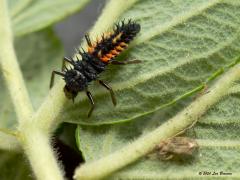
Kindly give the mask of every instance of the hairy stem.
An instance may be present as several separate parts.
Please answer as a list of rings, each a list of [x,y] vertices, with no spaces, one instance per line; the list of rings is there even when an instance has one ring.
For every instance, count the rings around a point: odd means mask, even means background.
[[[49,141],[50,137],[46,132],[40,131],[40,127],[36,126],[31,119],[33,113],[33,109],[25,86],[22,74],[19,67],[15,53],[13,45],[13,40],[11,27],[10,23],[10,19],[8,13],[7,0],[0,0],[0,32],[1,36],[0,45],[0,64],[2,69],[3,75],[10,93],[17,115],[19,123],[19,128],[20,142],[22,146],[26,153],[34,172],[36,176],[39,180],[44,180],[48,179],[59,180],[63,179],[63,176],[61,170],[58,165]]]
[[[63,92],[64,83],[63,81],[59,81],[51,90],[50,92],[36,113],[33,118],[33,121],[39,124],[39,127],[45,131],[46,132],[52,132],[56,127],[57,129],[58,124],[62,122],[58,121],[55,120],[63,108],[65,103],[67,102],[67,98],[65,96]]]
[[[4,78],[11,96],[16,112],[19,122],[24,121],[25,121],[30,118],[31,114],[33,113],[33,109],[24,82],[22,74],[19,67],[14,49],[13,44],[13,39],[11,27],[7,7],[7,2],[4,0],[0,0],[0,32],[1,36],[0,43],[0,64]]]
[[[22,139],[23,147],[26,154],[30,161],[31,166],[33,169],[35,175],[38,180],[63,180],[64,178],[63,174],[59,167],[59,166],[56,161],[56,158],[51,147],[49,136],[44,132],[40,130],[38,126],[34,123],[27,123],[22,127],[24,128]]]
[[[161,141],[167,138],[174,136],[180,132],[184,131],[188,127],[195,123],[206,111],[210,107],[217,102],[224,96],[228,93],[229,88],[232,86],[233,82],[240,78],[240,65],[238,64],[223,75],[208,91],[208,93],[204,94],[198,98],[182,111],[152,132],[146,135],[141,137],[132,143],[113,153],[107,156],[93,162],[88,163],[76,169],[74,177],[76,179],[99,179],[104,177],[135,161],[148,153]],[[92,171],[94,168],[94,172]]]

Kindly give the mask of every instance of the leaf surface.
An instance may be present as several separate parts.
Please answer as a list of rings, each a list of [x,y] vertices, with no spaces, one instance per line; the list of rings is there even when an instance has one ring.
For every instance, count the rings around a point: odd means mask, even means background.
[[[240,123],[238,118],[240,114],[239,109],[240,105],[239,92],[227,96],[221,101],[211,108],[208,111],[197,123],[194,127],[180,136],[186,136],[197,140],[199,147],[198,151],[189,158],[181,157],[179,159],[167,160],[160,160],[157,155],[153,153],[126,167],[114,174],[109,179],[187,179],[198,179],[240,178],[239,169],[240,142],[239,131],[239,127]],[[175,114],[177,112],[181,110],[184,105],[189,103],[186,101],[165,109],[165,111],[161,111],[130,122],[119,124],[98,126],[94,127],[90,126],[78,126],[76,133],[77,141],[78,146],[82,152],[87,162],[98,159],[122,148],[141,136],[153,130]],[[220,175],[221,172],[232,173],[232,175]],[[199,173],[203,173],[205,172],[210,172],[210,175],[199,175]],[[215,172],[219,174],[215,176],[212,175]]]
[[[17,16],[14,16],[13,21],[13,29],[14,33],[16,36],[20,36],[29,33],[40,30],[46,27],[63,19],[84,7],[89,1],[90,0],[59,0],[55,1],[43,0],[36,0],[29,4],[24,10],[17,14]],[[16,6],[19,5],[23,5],[24,1],[20,3],[16,4]]]
[[[132,47],[125,55],[118,60],[122,60],[127,57],[129,59],[140,59],[143,63],[124,66],[109,65],[109,68],[101,74],[101,79],[109,83],[115,92],[117,100],[117,107],[113,107],[108,91],[98,85],[90,85],[89,89],[93,94],[96,107],[91,118],[87,118],[87,113],[90,107],[90,103],[84,93],[80,94],[74,105],[67,106],[63,117],[64,121],[74,123],[91,125],[110,124],[130,121],[138,117],[144,116],[155,111],[160,110],[188,96],[202,87],[203,83],[207,82],[210,77],[217,77],[219,69],[223,68],[234,62],[239,57],[240,47],[239,34],[240,14],[238,1],[221,1],[217,0],[209,1],[205,0],[193,1],[154,1],[137,1],[132,7],[127,10],[121,18],[127,19],[131,18],[140,23],[142,28],[140,34],[132,45]]]
[[[22,1],[16,0],[8,0],[9,10],[10,8],[10,13],[11,17],[14,17],[15,16],[20,12],[28,5],[33,1],[31,0],[20,0]]]
[[[110,82],[117,95],[118,107],[113,109],[108,94],[98,90],[94,96],[98,105],[91,119],[84,118],[89,107],[85,99],[77,105],[68,108],[67,121],[85,125],[78,125],[76,132],[76,139],[79,149],[83,154],[87,163],[101,158],[124,147],[138,138],[153,130],[182,110],[191,102],[195,100],[197,95],[192,95],[192,91],[208,80],[220,76],[219,69],[230,65],[239,58],[240,43],[239,38],[240,18],[239,13],[240,3],[235,1],[161,1],[139,1],[124,14],[124,18],[134,17],[134,19],[141,23],[142,29],[141,34],[134,43],[134,47],[128,52],[129,59],[143,59],[143,64],[117,67],[105,73],[103,77]],[[106,179],[215,179],[240,179],[239,168],[240,146],[239,127],[240,89],[238,83],[229,90],[229,95],[210,108],[194,127],[188,130],[182,135],[196,139],[199,145],[199,151],[189,159],[161,161],[154,153],[152,158],[147,156],[117,172]],[[208,87],[200,93],[207,93]],[[230,175],[221,175],[221,172],[232,174]],[[87,125],[102,125],[100,126],[85,126]],[[205,173],[211,175],[199,175]],[[217,175],[212,175],[215,171]]]

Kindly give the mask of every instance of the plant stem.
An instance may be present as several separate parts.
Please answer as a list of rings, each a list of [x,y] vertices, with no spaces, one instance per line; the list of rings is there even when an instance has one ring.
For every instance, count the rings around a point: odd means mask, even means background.
[[[180,132],[184,131],[188,127],[195,123],[206,111],[210,107],[217,102],[224,96],[228,93],[229,88],[232,86],[233,82],[240,78],[240,65],[238,64],[227,71],[208,91],[208,93],[204,94],[198,98],[182,111],[152,132],[146,135],[141,137],[132,143],[113,153],[107,156],[93,162],[88,163],[76,169],[74,177],[76,179],[99,179],[109,175],[114,172],[135,161],[150,152],[159,142],[163,140],[174,136]]]
[[[23,77],[19,67],[14,49],[13,44],[13,39],[10,22],[9,15],[8,17],[7,2],[4,0],[0,0],[0,32],[1,36],[0,43],[0,64],[4,78],[11,96],[16,112],[19,122],[28,120],[29,119],[33,112],[33,108],[31,104],[30,99],[28,95],[26,87],[24,83]]]
[[[24,127],[23,125],[24,130],[22,136],[23,137],[22,141],[24,150],[27,156],[30,161],[31,166],[33,169],[35,175],[38,180],[63,180],[64,178],[63,174],[60,169],[59,166],[56,161],[56,158],[51,147],[51,144],[49,139],[49,135],[44,132],[44,131],[40,130],[38,126],[34,123],[26,123]]]
[[[28,95],[20,69],[18,64],[13,45],[13,40],[11,27],[10,23],[10,19],[8,13],[7,0],[0,0],[0,32],[1,36],[0,45],[0,63],[3,73],[3,75],[10,93],[17,115],[19,123],[19,127],[20,142],[23,147],[32,167],[37,179],[42,180],[59,180],[63,179],[63,175],[59,166],[58,165],[49,141],[50,137],[48,133],[41,131],[39,126],[32,121],[31,117],[33,113],[33,109]]]
[[[61,123],[57,117],[60,113],[64,106],[67,101],[67,99],[64,94],[63,91],[64,82],[63,81],[59,81],[51,90],[50,92],[40,107],[35,114],[32,120],[33,121],[37,123],[38,123],[39,128],[43,130],[47,133],[52,132],[57,128],[59,123]]]

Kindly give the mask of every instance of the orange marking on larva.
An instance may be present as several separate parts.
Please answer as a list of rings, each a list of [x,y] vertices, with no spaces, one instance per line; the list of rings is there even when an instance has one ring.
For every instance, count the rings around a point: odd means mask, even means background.
[[[96,43],[92,44],[92,47],[95,48],[96,47]]]
[[[111,58],[115,56],[112,54],[106,54],[105,56],[109,58]]]
[[[113,45],[114,44],[121,38],[122,32],[118,34],[112,41]]]
[[[106,63],[110,61],[109,60],[112,58],[109,58],[105,56],[99,59],[102,59],[100,60]]]
[[[88,47],[88,53],[92,54],[94,50],[94,48],[92,47]]]
[[[120,46],[124,47],[128,46],[126,43],[122,42],[121,41]]]
[[[105,36],[103,37],[107,37],[111,35],[113,33],[109,32],[105,32],[103,35]]]
[[[111,35],[111,33],[110,32],[106,32],[108,33],[104,33],[101,37],[101,40],[100,40],[102,43],[103,39],[108,39]]]
[[[120,46],[117,46],[115,49],[118,51],[123,51],[125,49]]]
[[[118,55],[120,53],[114,49],[113,51],[112,49],[110,53],[114,55]]]

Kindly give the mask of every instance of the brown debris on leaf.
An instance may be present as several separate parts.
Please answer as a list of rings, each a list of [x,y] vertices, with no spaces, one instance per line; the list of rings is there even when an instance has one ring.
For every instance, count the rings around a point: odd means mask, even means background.
[[[199,146],[195,140],[187,137],[175,137],[171,138],[161,142],[161,143],[157,145],[154,152],[156,152],[158,157],[162,160],[169,160],[176,157],[191,157],[197,150]]]

